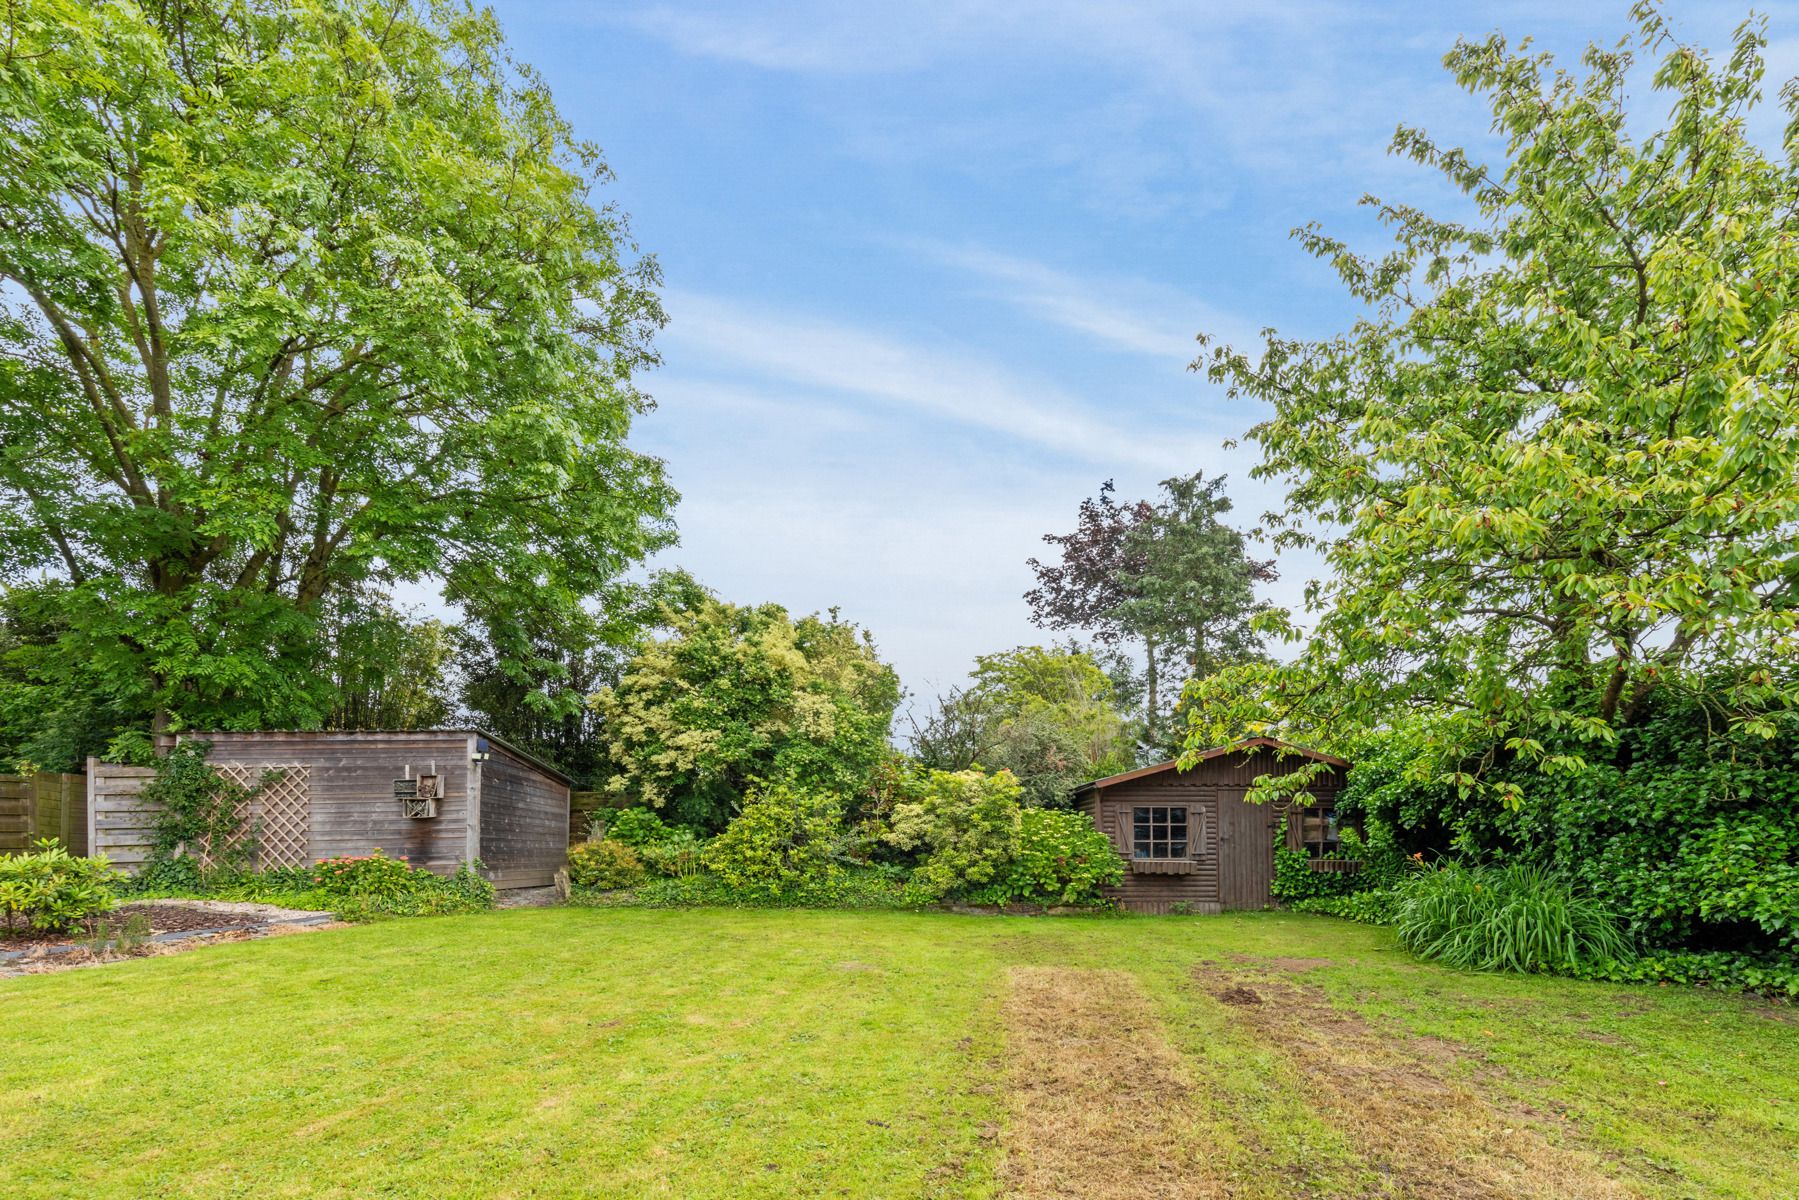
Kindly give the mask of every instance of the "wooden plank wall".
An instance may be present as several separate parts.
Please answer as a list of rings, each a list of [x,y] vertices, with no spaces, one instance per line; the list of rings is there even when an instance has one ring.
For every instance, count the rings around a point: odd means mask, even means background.
[[[572,816],[569,786],[495,746],[488,761],[482,764],[480,780],[480,856],[489,879],[499,888],[547,886],[565,861]]]
[[[1243,797],[1259,775],[1291,773],[1308,760],[1279,757],[1262,747],[1248,754],[1235,753],[1201,762],[1188,772],[1166,771],[1122,783],[1082,796],[1079,805],[1111,839],[1127,865],[1123,884],[1107,893],[1133,912],[1167,913],[1178,905],[1193,913],[1268,907],[1273,866],[1272,832],[1280,817],[1270,806],[1249,804]],[[1190,808],[1190,821],[1202,817],[1203,828],[1194,839],[1198,851],[1192,872],[1184,874],[1133,874],[1130,841],[1125,823],[1132,805],[1185,804]],[[1309,789],[1321,807],[1331,807],[1343,783],[1342,770],[1336,767],[1322,774]],[[1289,846],[1298,848],[1297,831],[1289,828]]]
[[[148,858],[153,835],[152,820],[154,809],[140,798],[141,789],[154,775],[153,769],[102,763],[90,757],[87,771],[88,833],[90,853],[104,855],[116,866],[130,873],[137,871]]]
[[[343,855],[366,855],[376,849],[441,874],[450,874],[467,856],[471,831],[469,736],[455,731],[381,732],[269,732],[196,734],[211,743],[209,762],[255,770],[305,763],[309,794],[308,853],[311,861]],[[434,772],[441,776],[443,791],[435,818],[405,818],[401,803],[392,797],[393,781]]]
[[[41,772],[33,775],[0,775],[0,853],[28,851],[38,839],[50,838],[60,842],[71,854],[88,854],[87,805],[86,777],[80,774]]]

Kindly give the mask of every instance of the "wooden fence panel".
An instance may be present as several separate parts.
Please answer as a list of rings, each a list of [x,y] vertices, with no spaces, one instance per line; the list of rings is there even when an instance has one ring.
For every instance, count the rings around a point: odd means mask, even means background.
[[[102,763],[95,759],[88,759],[88,779],[89,853],[103,854],[116,866],[133,873],[147,860],[153,839],[153,808],[139,797],[143,787],[155,775],[152,769]]]
[[[43,772],[30,776],[0,775],[0,853],[28,851],[38,839],[49,838],[58,841],[73,854],[86,854],[88,845],[86,782],[84,775]]]
[[[597,812],[629,807],[629,802],[616,794],[599,791],[571,791],[569,815],[569,844],[573,846],[585,840],[587,827],[592,816]]]

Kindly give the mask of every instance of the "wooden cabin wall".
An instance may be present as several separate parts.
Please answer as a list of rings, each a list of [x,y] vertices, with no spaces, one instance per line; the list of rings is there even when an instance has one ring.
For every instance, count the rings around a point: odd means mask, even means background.
[[[1127,865],[1125,879],[1108,893],[1129,910],[1165,914],[1178,905],[1197,913],[1266,908],[1272,903],[1273,837],[1281,816],[1273,806],[1252,804],[1243,798],[1259,775],[1288,773],[1311,761],[1300,757],[1279,758],[1268,748],[1260,747],[1249,753],[1234,753],[1203,761],[1187,772],[1168,770],[1086,793],[1079,798],[1079,806],[1112,841]],[[1130,809],[1138,805],[1185,804],[1190,809],[1190,839],[1196,843],[1196,861],[1190,874],[1138,874],[1132,869]],[[1341,768],[1330,767],[1308,789],[1322,807],[1333,805],[1344,778]],[[1297,832],[1290,828],[1287,843],[1297,849]]]
[[[489,760],[481,765],[479,791],[480,856],[489,879],[500,888],[545,886],[553,882],[554,873],[566,863],[570,824],[570,787],[495,746]]]
[[[370,732],[320,734],[304,732],[209,733],[202,737],[213,745],[208,760],[216,767],[242,767],[256,772],[273,767],[305,765],[309,797],[307,843],[311,861],[344,855],[366,855],[377,849],[438,873],[452,873],[476,845],[470,802],[470,736],[464,732],[422,732],[410,733]],[[394,780],[433,773],[441,776],[443,792],[434,818],[407,818],[393,794]]]
[[[1089,797],[1085,807],[1099,829],[1110,838],[1125,864],[1126,873],[1121,885],[1107,893],[1133,911],[1167,913],[1178,904],[1193,912],[1214,913],[1221,910],[1219,888],[1219,796],[1217,787],[1190,774],[1169,771],[1113,786]],[[1192,874],[1135,874],[1132,866],[1130,820],[1133,806],[1184,804],[1189,808],[1189,839],[1195,843],[1196,857]]]

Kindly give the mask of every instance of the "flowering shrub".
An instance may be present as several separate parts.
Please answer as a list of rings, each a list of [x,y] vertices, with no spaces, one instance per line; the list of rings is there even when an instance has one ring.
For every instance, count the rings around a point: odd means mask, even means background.
[[[122,878],[102,856],[87,858],[73,856],[51,839],[44,839],[33,853],[0,857],[0,917],[8,933],[26,930],[62,930],[115,907],[114,885]]]
[[[1095,905],[1103,902],[1100,889],[1120,883],[1125,867],[1111,840],[1084,814],[1028,808],[1020,814],[1018,853],[991,884],[970,892],[968,898],[977,903],[1002,904],[1019,901],[1069,905]]]
[[[494,906],[494,887],[474,869],[480,864],[461,864],[454,876],[444,877],[425,869],[412,867],[403,856],[391,859],[378,849],[366,856],[341,856],[320,861],[311,868],[312,882],[342,920],[367,920],[385,916],[437,915],[484,910]]]
[[[571,848],[569,855],[569,880],[576,886],[598,890],[612,890],[634,886],[647,877],[641,858],[629,845],[608,838],[596,841],[588,841]]]
[[[405,856],[390,859],[378,847],[371,855],[342,856],[321,860],[312,868],[315,885],[325,891],[337,894],[389,899],[407,895],[428,884],[418,876],[436,877],[429,872],[412,868]]]

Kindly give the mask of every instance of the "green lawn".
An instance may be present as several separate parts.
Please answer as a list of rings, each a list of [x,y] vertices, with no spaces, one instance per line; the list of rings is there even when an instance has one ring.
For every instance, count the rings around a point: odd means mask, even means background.
[[[1079,1195],[1127,1195],[1133,1169],[1187,1172],[1197,1195],[1443,1195],[1446,1180],[1526,1179],[1489,1194],[1791,1197],[1799,1193],[1799,1026],[1790,1007],[1695,991],[1458,974],[1414,963],[1378,931],[1321,918],[1274,914],[1181,918],[1039,919],[897,914],[549,909],[404,921],[240,944],[0,983],[0,1196],[862,1197],[1048,1195],[1084,1136],[1116,1150],[1152,1133],[1167,1161],[1099,1154]],[[1155,1104],[1136,1083],[1153,1076],[1165,1089]]]

